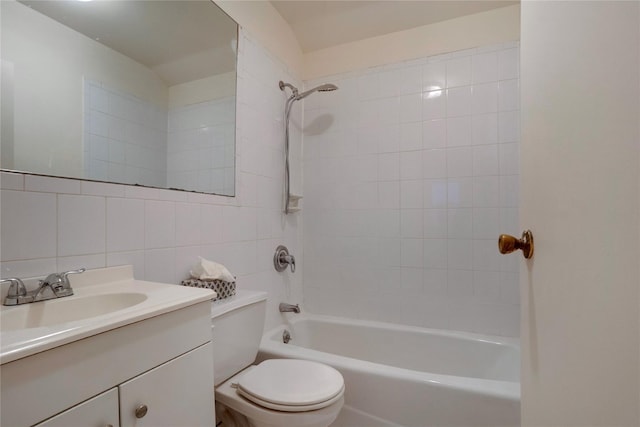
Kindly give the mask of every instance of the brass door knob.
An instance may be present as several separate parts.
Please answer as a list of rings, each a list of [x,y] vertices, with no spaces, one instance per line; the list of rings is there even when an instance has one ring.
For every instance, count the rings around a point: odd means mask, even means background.
[[[520,249],[523,251],[523,256],[527,259],[532,258],[534,251],[534,244],[532,232],[529,229],[523,232],[521,239],[505,234],[500,235],[498,242],[499,251],[503,254],[508,254]]]

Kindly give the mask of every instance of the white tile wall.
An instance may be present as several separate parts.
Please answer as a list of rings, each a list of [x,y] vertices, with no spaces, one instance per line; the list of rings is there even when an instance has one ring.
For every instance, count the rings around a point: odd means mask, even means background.
[[[145,204],[144,200],[119,198],[107,198],[106,214],[108,234],[107,232],[107,252],[118,252],[144,249],[145,245]]]
[[[165,107],[161,107],[131,95],[107,86],[103,83],[86,79],[84,83],[84,92],[85,96],[84,111],[85,122],[83,139],[84,151],[84,176],[91,179],[162,187],[166,186],[167,142],[167,112]]]
[[[106,213],[106,198],[90,196],[58,194],[57,199],[57,237],[58,247],[57,252],[58,256],[78,255],[104,253],[106,249],[106,228],[105,223]]]
[[[242,30],[239,44],[238,89],[237,97],[238,123],[249,123],[237,128],[237,197],[226,197],[194,193],[7,173],[1,174],[1,277],[26,277],[41,276],[54,271],[85,266],[89,268],[128,264],[132,264],[137,278],[178,284],[200,256],[224,263],[238,276],[238,288],[263,290],[269,293],[266,328],[271,328],[283,320],[276,307],[280,301],[301,302],[303,265],[300,261],[296,274],[275,272],[271,262],[276,245],[284,244],[302,261],[301,229],[298,215],[282,215],[283,128],[282,119],[286,95],[278,89],[277,81],[284,80],[302,86],[285,68]],[[302,113],[300,104],[293,110],[292,147],[298,169],[293,170],[294,185],[300,188],[300,127]],[[105,99],[91,99],[97,112],[110,106]],[[109,134],[109,125],[102,123],[104,133]]]
[[[233,195],[235,190],[234,168],[235,164],[235,119],[236,97],[227,97],[168,110],[167,183],[169,188],[181,188],[218,194]]]
[[[11,261],[26,260],[33,258],[54,258],[57,254],[57,225],[56,220],[57,198],[55,194],[25,192],[21,191],[2,190],[1,196],[2,200],[1,207],[1,249],[3,260]]]
[[[339,91],[314,95],[305,99],[305,125],[320,117],[325,126],[316,126],[304,134],[304,294],[306,307],[315,312],[424,326],[517,336],[519,323],[518,256],[498,256],[496,240],[500,233],[517,234],[519,118],[518,77],[519,45],[510,44],[465,51],[329,77],[306,83],[307,88],[329,81],[338,85]]]
[[[282,186],[283,94],[274,83],[281,79],[300,85],[285,67],[243,32],[239,48],[238,91],[238,123],[252,123],[237,130],[237,196],[232,198],[128,186],[3,173],[1,178],[2,276],[35,276],[69,268],[133,264],[136,277],[175,283],[184,278],[198,255],[225,263],[238,277],[238,287],[269,291],[267,328],[281,322],[276,303],[302,300],[302,276],[305,281],[305,303],[312,311],[427,326],[516,336],[519,316],[518,258],[496,256],[495,241],[498,232],[517,234],[519,117],[518,106],[518,48],[515,44],[430,58],[323,79],[337,84],[341,90],[306,98],[304,127],[299,104],[292,115],[292,191],[304,193],[304,266],[303,262],[301,215],[281,215]],[[105,118],[119,100],[105,95],[87,98],[95,115],[90,123],[101,144],[94,147],[92,159],[115,164],[137,154],[111,142],[127,140],[127,129]],[[273,249],[284,242],[300,260],[298,274],[275,273],[271,263]],[[103,173],[122,173],[116,167],[106,167]],[[298,143],[305,128],[304,154]],[[304,165],[304,188],[299,184]]]
[[[234,96],[168,110],[109,87],[100,82],[85,80],[85,131],[84,136],[85,158],[85,176],[92,179],[162,187],[179,188],[218,194],[233,195],[235,188],[234,170],[235,164],[235,118],[236,100]]]

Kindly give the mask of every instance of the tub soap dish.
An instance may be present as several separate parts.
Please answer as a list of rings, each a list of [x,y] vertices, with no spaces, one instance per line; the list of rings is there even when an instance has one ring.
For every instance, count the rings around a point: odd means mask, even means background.
[[[303,197],[304,196],[291,194],[289,196],[289,206],[288,211],[291,213],[295,212],[299,212],[301,209],[299,202]]]

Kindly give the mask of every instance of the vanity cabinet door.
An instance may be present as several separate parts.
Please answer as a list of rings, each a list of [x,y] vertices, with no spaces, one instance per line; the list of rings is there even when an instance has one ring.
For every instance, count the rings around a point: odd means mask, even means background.
[[[73,427],[77,426],[88,427],[119,427],[118,398],[118,391],[116,387],[95,397],[77,405],[45,421],[34,426],[35,427]]]
[[[120,417],[122,427],[194,427],[215,425],[212,350],[212,344],[210,342],[155,368],[120,385]]]

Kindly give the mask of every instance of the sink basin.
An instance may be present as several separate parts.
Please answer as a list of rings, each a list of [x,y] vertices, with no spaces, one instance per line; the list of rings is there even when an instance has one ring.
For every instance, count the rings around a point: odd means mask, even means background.
[[[216,295],[212,290],[162,283],[137,280],[133,277],[133,267],[128,265],[88,270],[81,275],[73,277],[71,284],[75,295],[61,298],[17,306],[0,306],[0,365],[13,361],[99,334],[184,308],[210,301]],[[34,287],[37,278],[33,278],[26,286]]]
[[[86,319],[114,312],[139,304],[147,299],[147,295],[140,293],[111,293],[76,297],[69,297],[12,307],[2,310],[0,317],[0,331],[8,331],[42,327]]]

